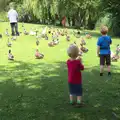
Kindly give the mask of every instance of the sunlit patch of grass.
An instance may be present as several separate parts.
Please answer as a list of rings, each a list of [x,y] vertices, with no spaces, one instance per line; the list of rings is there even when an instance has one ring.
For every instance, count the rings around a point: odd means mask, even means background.
[[[35,44],[36,38],[31,36],[26,36],[22,35],[18,37],[17,41],[13,41],[12,52],[15,57],[15,61],[8,61],[7,56],[9,48],[6,46],[7,38],[4,34],[6,28],[10,30],[9,23],[0,23],[0,33],[3,33],[3,39],[0,39],[0,119],[3,120],[112,120],[119,116],[120,112],[120,106],[119,102],[120,98],[120,65],[119,67],[120,61],[112,64],[112,70],[113,76],[109,81],[106,70],[103,78],[99,76],[99,59],[96,55],[96,44],[97,40],[100,35],[98,31],[86,31],[92,33],[92,39],[86,39],[87,44],[86,46],[89,50],[89,52],[83,55],[83,62],[85,66],[85,70],[82,72],[83,76],[83,86],[84,94],[83,99],[87,106],[79,109],[69,105],[69,96],[67,80],[67,70],[66,61],[68,57],[66,52],[68,45],[76,41],[79,46],[80,39],[76,39],[71,33],[72,30],[68,30],[71,36],[71,41],[67,42],[64,37],[60,37],[60,44],[52,48],[48,48],[48,41],[41,39],[39,49],[46,57],[42,60],[36,60],[34,56],[36,48],[37,48]],[[41,32],[42,28],[41,25],[25,24],[26,29],[29,31],[31,27],[37,27]],[[111,47],[114,52],[116,45],[119,43],[119,39],[113,38],[113,44]],[[21,23],[19,25],[20,31],[22,31]],[[84,35],[84,31],[82,31],[82,35]],[[49,42],[51,39],[51,35],[50,37]]]

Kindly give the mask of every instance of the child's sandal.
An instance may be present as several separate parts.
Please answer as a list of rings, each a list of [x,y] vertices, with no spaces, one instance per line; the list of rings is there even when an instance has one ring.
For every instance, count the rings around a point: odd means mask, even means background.
[[[73,106],[77,104],[74,102],[69,104]]]

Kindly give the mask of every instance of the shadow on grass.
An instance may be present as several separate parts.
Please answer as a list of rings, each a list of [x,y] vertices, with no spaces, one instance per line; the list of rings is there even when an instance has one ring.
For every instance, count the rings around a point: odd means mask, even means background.
[[[99,69],[97,66],[90,68],[86,69],[83,73],[84,100],[87,107],[78,109],[73,107],[68,104],[69,102],[68,90],[67,81],[67,72],[66,63],[62,62],[51,64],[46,64],[42,63],[36,64],[26,63],[18,61],[15,61],[14,66],[9,67],[5,66],[0,66],[0,116],[1,120],[100,120],[107,119],[111,120],[115,117],[112,113],[118,114],[120,110],[120,104],[118,104],[120,99],[120,90],[119,73],[114,73],[113,77],[111,81],[106,81],[107,77],[102,77],[104,78],[99,77]]]

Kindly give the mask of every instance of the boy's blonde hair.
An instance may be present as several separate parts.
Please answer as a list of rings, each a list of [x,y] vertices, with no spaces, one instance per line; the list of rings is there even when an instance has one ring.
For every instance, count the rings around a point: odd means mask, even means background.
[[[106,26],[102,26],[100,32],[102,33],[100,34],[106,35],[108,32],[108,27]]]
[[[72,58],[77,58],[79,53],[79,49],[76,45],[72,44],[71,44],[67,50],[68,56]]]

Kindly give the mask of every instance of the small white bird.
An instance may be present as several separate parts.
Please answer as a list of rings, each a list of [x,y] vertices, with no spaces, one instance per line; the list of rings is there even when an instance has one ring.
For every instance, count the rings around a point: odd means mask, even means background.
[[[29,35],[29,31],[28,33],[24,27],[24,35]]]
[[[35,32],[31,29],[29,34],[32,36],[35,36],[36,34],[36,32]]]
[[[8,28],[7,30],[6,28],[5,35],[8,36],[9,36]]]
[[[15,36],[10,39],[14,41],[18,38],[16,36]]]
[[[8,40],[7,46],[10,47],[12,46],[12,43],[9,41]]]
[[[45,35],[47,31],[47,26],[43,29],[42,34],[43,35]]]

